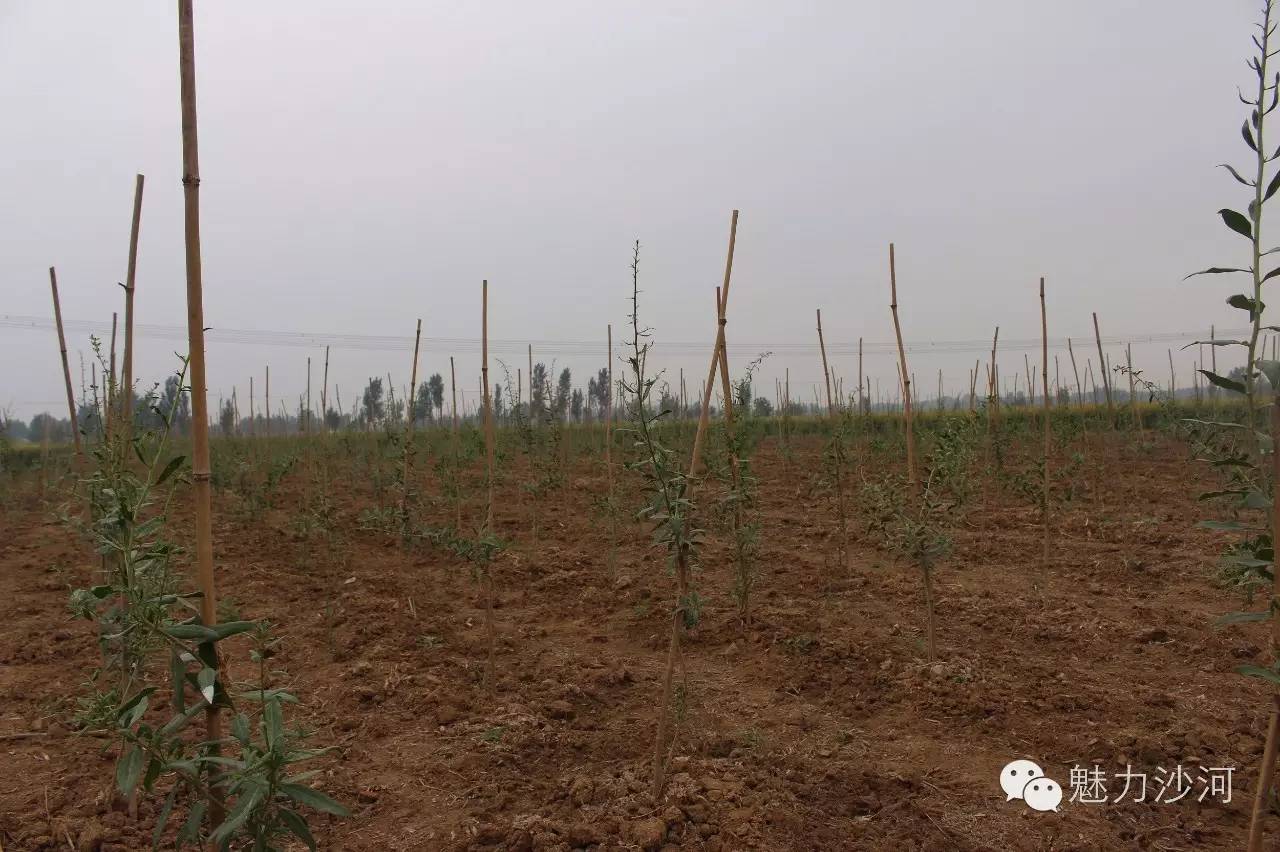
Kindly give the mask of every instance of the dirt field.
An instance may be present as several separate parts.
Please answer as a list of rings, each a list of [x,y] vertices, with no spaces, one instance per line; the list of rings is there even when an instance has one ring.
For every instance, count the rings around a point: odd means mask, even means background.
[[[723,537],[712,535],[697,582],[709,604],[687,650],[689,698],[666,802],[655,808],[648,796],[649,763],[673,586],[643,528],[628,525],[616,583],[605,576],[607,540],[593,503],[605,489],[600,457],[579,457],[565,487],[543,502],[544,533],[535,547],[515,481],[499,491],[498,527],[516,542],[496,566],[500,639],[495,685],[483,688],[483,603],[465,564],[430,546],[411,551],[357,527],[357,512],[371,500],[359,475],[335,477],[343,540],[328,551],[297,534],[291,515],[303,478],[288,478],[274,508],[249,522],[225,492],[215,494],[218,587],[244,618],[270,618],[284,640],[276,666],[302,702],[295,714],[320,744],[337,746],[318,785],[353,808],[351,819],[314,819],[322,850],[529,849],[1172,850],[1242,849],[1268,705],[1265,685],[1232,672],[1236,665],[1265,660],[1265,638],[1255,625],[1213,628],[1213,618],[1243,606],[1213,579],[1223,540],[1194,526],[1205,514],[1195,495],[1213,481],[1172,439],[1091,435],[1080,495],[1056,517],[1052,572],[1043,596],[1031,586],[1040,562],[1037,508],[994,482],[983,489],[957,537],[955,555],[938,569],[940,663],[924,660],[922,586],[916,570],[887,558],[855,533],[851,569],[834,564],[830,505],[810,487],[821,447],[811,438],[788,465],[767,440],[757,453],[764,549],[753,623],[743,630],[728,596],[730,565]],[[152,802],[135,825],[109,794],[113,753],[68,731],[74,696],[100,658],[90,626],[67,615],[67,587],[89,584],[96,563],[85,544],[33,500],[21,495],[0,517],[0,841],[5,851],[149,848]],[[1230,804],[1189,796],[1176,803],[1091,804],[1064,801],[1058,814],[1006,800],[997,782],[1002,765],[1025,756],[1066,787],[1071,766],[1098,764],[1108,771],[1237,766]],[[189,542],[190,502],[179,499],[172,538]],[[229,644],[230,675],[250,676],[246,646]]]

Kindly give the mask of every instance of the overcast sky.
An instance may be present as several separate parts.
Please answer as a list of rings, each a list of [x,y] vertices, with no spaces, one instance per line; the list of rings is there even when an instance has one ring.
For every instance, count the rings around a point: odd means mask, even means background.
[[[481,278],[490,279],[490,334],[513,369],[526,361],[513,342],[536,341],[535,357],[573,368],[577,384],[603,363],[606,323],[620,340],[628,315],[630,243],[642,241],[642,313],[669,372],[683,366],[695,390],[706,370],[731,208],[741,209],[728,329],[736,371],[756,349],[772,348],[760,392],[773,396],[773,377],[789,366],[795,398],[821,377],[813,315],[820,306],[836,371],[856,375],[850,345],[891,342],[887,244],[896,241],[903,334],[911,342],[988,340],[996,323],[1007,340],[1039,337],[1037,276],[1048,277],[1050,336],[1090,342],[1094,309],[1106,335],[1137,336],[1243,325],[1224,299],[1235,290],[1225,276],[1180,281],[1186,273],[1212,264],[1247,265],[1247,242],[1223,230],[1214,211],[1248,202],[1217,162],[1246,163],[1236,85],[1248,85],[1254,0],[914,3],[895,2],[505,3],[196,0],[196,28],[205,292],[211,404],[271,364],[273,396],[297,398],[313,348],[215,342],[218,328],[405,336],[421,315],[427,338],[479,339]],[[47,267],[57,265],[65,319],[107,321],[120,309],[135,172],[147,175],[137,290],[138,324],[185,323],[176,4],[0,0],[0,316],[51,316]],[[62,404],[55,332],[0,327],[0,406],[21,417]],[[334,349],[331,375],[348,405],[368,376],[387,374],[407,384],[410,353]],[[978,352],[933,355],[917,347],[910,367],[931,396],[941,367],[950,391],[964,385]],[[460,342],[426,346],[419,375],[448,371],[449,350],[458,350],[459,383],[474,400],[480,358]],[[147,335],[138,339],[137,374],[149,383],[172,368],[181,342]],[[1167,383],[1166,342],[1134,346],[1140,367]],[[890,394],[895,362],[877,348],[866,368]],[[88,333],[70,334],[75,384]],[[1022,352],[1010,352],[1001,374],[1022,370]],[[1189,382],[1192,353],[1179,353],[1180,382]],[[599,341],[599,356],[581,356],[582,341]]]

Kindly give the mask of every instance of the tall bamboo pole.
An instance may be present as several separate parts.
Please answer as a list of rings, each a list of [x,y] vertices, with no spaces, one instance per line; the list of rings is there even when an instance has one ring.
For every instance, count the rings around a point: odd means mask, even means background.
[[[832,399],[831,382],[830,372],[828,366],[823,338],[821,319],[821,312],[818,308],[816,312],[817,318],[817,330],[823,366],[828,414],[834,418],[835,410]]]
[[[418,318],[416,327],[414,352],[411,370],[411,381],[409,389],[406,410],[406,435],[404,453],[402,482],[401,503],[400,509],[402,522],[408,522],[408,497],[410,485],[411,463],[413,452],[413,441],[415,414],[414,407],[417,388],[416,376],[418,367],[421,327],[421,319]]]
[[[891,309],[899,355],[901,380],[903,387],[904,415],[906,444],[907,468],[909,487],[913,498],[919,492],[916,474],[912,416],[911,391],[911,379],[908,371],[898,312],[896,284],[896,270],[894,244],[890,242],[889,251],[891,286]]]
[[[719,357],[719,348],[721,341],[721,326],[717,325],[717,335],[710,361],[708,377],[702,388],[701,409],[697,428],[694,439],[690,471],[691,475],[696,475],[701,469],[702,450],[709,421],[709,409]],[[739,211],[735,208],[732,213],[728,248],[720,301],[720,311],[726,313],[733,262]]]
[[[1067,337],[1069,355],[1071,361],[1077,389],[1078,404],[1084,405],[1083,389],[1081,384],[1080,375],[1074,355],[1071,338]]]
[[[452,431],[452,440],[454,457],[453,486],[455,493],[455,531],[460,531],[462,527],[460,489],[457,481],[460,474],[459,462],[460,458],[458,409],[457,400],[456,375],[454,357],[450,355],[451,391],[452,402],[451,407]]]
[[[192,0],[178,0],[182,132],[186,279],[189,353],[191,376],[192,432],[192,468],[195,514],[196,563],[201,597],[201,622],[208,627],[216,625],[217,605],[213,560],[209,432],[207,402],[200,232],[199,175],[194,56],[194,36]],[[221,735],[220,707],[210,704],[206,711],[206,739],[213,744],[210,751],[216,756]],[[209,823],[211,827],[221,823],[224,814],[220,796],[214,793],[210,800]],[[215,655],[215,670],[222,671],[215,644],[201,646],[206,654]]]
[[[269,437],[272,431],[272,419],[270,404],[270,378],[269,365],[266,365],[265,370],[265,422],[264,426],[265,430],[265,434]]]
[[[1047,315],[1044,278],[1040,277],[1039,295],[1042,325],[1042,362],[1043,412],[1044,416],[1043,433],[1042,504],[1042,582],[1047,585],[1050,561],[1050,472],[1050,459],[1052,428],[1051,421],[1051,400],[1048,391],[1047,348]]]
[[[993,417],[998,413],[1000,400],[998,381],[998,371],[996,357],[998,342],[999,326],[996,326],[994,331],[989,376],[989,395],[991,410],[988,416],[988,429],[990,430]]]
[[[1171,349],[1170,347],[1167,351],[1170,369],[1170,395],[1171,401],[1176,400],[1176,377]]]
[[[1114,406],[1112,397],[1111,384],[1105,368],[1106,360],[1102,347],[1098,322],[1097,313],[1094,311],[1092,315],[1095,332],[1095,339],[1100,360],[1100,372],[1102,373],[1103,383],[1108,409],[1108,415],[1114,417]]]
[[[326,344],[321,397],[322,409],[321,418],[322,431],[328,431],[327,422],[327,379],[329,368],[329,362],[330,346]]]
[[[858,410],[860,414],[866,414],[869,400],[864,400],[862,391],[864,374],[863,363],[863,339],[860,335],[858,346]]]
[[[121,417],[125,446],[131,441],[133,421],[133,408],[134,312],[134,304],[136,284],[136,271],[144,181],[144,175],[136,174],[135,191],[125,285],[125,320],[123,360],[122,364],[124,393]]]
[[[312,413],[311,392],[311,357],[307,356],[306,387],[306,411],[304,424],[300,424],[304,434],[310,434],[311,428]]]
[[[484,410],[484,427],[486,447],[486,473],[487,485],[485,517],[485,531],[491,531],[493,523],[494,459],[494,440],[492,414],[488,376],[489,376],[487,327],[487,279],[482,282],[482,387]]]
[[[70,372],[65,338],[60,309],[60,305],[55,268],[51,266],[49,270],[55,320],[63,369],[66,394],[71,428],[75,451],[78,458],[83,459],[83,451],[81,442]]]

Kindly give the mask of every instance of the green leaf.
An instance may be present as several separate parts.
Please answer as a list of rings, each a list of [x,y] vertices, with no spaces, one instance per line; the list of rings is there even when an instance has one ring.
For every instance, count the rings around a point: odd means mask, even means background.
[[[224,639],[253,629],[258,626],[256,621],[232,621],[218,624],[212,628],[218,640]]]
[[[218,637],[215,631],[201,624],[190,622],[170,625],[161,628],[162,632],[174,638],[181,640],[197,640],[203,642],[216,641]]]
[[[255,784],[239,794],[234,806],[223,822],[212,833],[209,838],[212,845],[216,847],[232,838],[239,829],[249,818],[263,797],[263,786]]]
[[[143,787],[148,793],[153,789],[155,781],[159,778],[164,766],[163,762],[157,757],[152,757],[149,762],[147,768],[143,781]]]
[[[162,484],[180,468],[185,460],[185,456],[179,455],[170,460],[157,479],[155,484],[158,485]]]
[[[207,802],[202,798],[192,805],[187,819],[176,836],[176,848],[181,848],[185,843],[198,844],[200,837],[200,828],[202,824],[207,806]]]
[[[280,705],[277,700],[268,700],[263,706],[263,732],[269,749],[274,749],[283,742],[283,719]]]
[[[1274,195],[1277,190],[1280,189],[1280,172],[1279,170],[1269,183],[1264,196],[1264,202]]]
[[[299,814],[287,808],[281,807],[278,812],[281,820],[289,831],[306,844],[307,848],[313,852],[317,849],[316,841],[312,835],[306,822]]]
[[[1247,144],[1253,151],[1257,152],[1257,146],[1250,127],[1249,120],[1246,120],[1241,129],[1242,135]]]
[[[1198,527],[1217,531],[1238,532],[1254,531],[1258,528],[1254,526],[1244,524],[1238,521],[1227,521],[1203,520],[1197,523]]]
[[[350,816],[350,812],[343,806],[323,793],[301,784],[282,784],[279,788],[279,792],[296,802],[316,810],[342,817]]]
[[[215,690],[215,686],[217,678],[217,673],[215,669],[206,667],[201,669],[197,676],[197,683],[202,696],[208,704],[212,705],[214,701]]]
[[[1208,370],[1198,370],[1213,384],[1242,394],[1245,393],[1245,387],[1243,383],[1221,376]]]
[[[170,672],[171,686],[173,695],[172,700],[173,709],[179,714],[183,713],[185,706],[185,697],[184,688],[186,677],[185,665],[176,651],[171,649],[170,654]]]
[[[1274,684],[1280,685],[1280,674],[1270,669],[1254,665],[1242,665],[1235,668],[1235,671],[1240,674],[1266,680]]]
[[[250,730],[248,717],[242,713],[238,713],[232,718],[231,729],[232,735],[243,745],[247,746],[249,744]]]
[[[1209,268],[1192,273],[1184,277],[1183,281],[1199,275],[1212,274],[1219,274],[1237,272],[1249,272],[1252,270],[1245,268],[1221,267],[1209,267]]]
[[[1249,239],[1252,239],[1252,229],[1250,221],[1243,215],[1226,207],[1218,211],[1225,224],[1232,230],[1237,232]]]
[[[153,850],[159,851],[161,840],[174,806],[179,789],[179,785],[175,784],[173,788],[165,799],[161,809],[156,819],[156,824],[153,831],[152,842]]]
[[[1248,623],[1254,623],[1266,621],[1271,618],[1271,612],[1236,612],[1223,615],[1214,622],[1216,627],[1221,627],[1235,624]]]
[[[1253,187],[1255,186],[1254,182],[1247,179],[1240,175],[1239,172],[1230,165],[1223,163],[1225,164],[1218,164],[1223,168],[1227,169],[1230,173],[1237,181],[1246,186]]]
[[[135,744],[131,746],[118,763],[116,769],[116,780],[118,788],[125,797],[130,796],[137,785],[143,768],[144,754],[140,746]]]
[[[1226,300],[1227,304],[1238,309],[1244,310],[1249,312],[1251,319],[1257,314],[1259,314],[1265,309],[1265,305],[1243,294],[1236,294],[1231,296]]]

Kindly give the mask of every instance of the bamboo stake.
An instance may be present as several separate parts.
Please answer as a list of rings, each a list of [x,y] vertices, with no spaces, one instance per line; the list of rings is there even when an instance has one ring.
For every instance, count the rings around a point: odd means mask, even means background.
[[[450,355],[451,391],[452,402],[451,407],[452,431],[452,439],[454,458],[454,475],[455,531],[460,531],[462,527],[461,506],[461,494],[458,480],[460,476],[460,445],[456,380],[454,357]]]
[[[864,372],[863,367],[863,339],[860,335],[858,346],[858,394],[859,400],[858,407],[859,413],[863,414],[867,413],[866,409],[868,401],[864,402],[862,393]]]
[[[136,174],[135,191],[125,286],[125,320],[123,362],[123,386],[125,390],[122,409],[123,436],[126,447],[131,441],[133,424],[133,409],[134,313],[134,305],[136,285],[136,271],[142,202],[145,177],[141,174]]]
[[[831,379],[826,356],[822,330],[821,317],[821,312],[818,308],[816,312],[817,318],[817,329],[823,366],[824,378],[826,390],[826,397],[828,412],[829,416],[834,417],[835,411],[832,400],[831,383]]]
[[[495,443],[494,434],[493,409],[489,379],[487,321],[487,279],[482,282],[482,376],[483,426],[485,431],[487,484],[484,529],[485,535],[491,535],[493,530],[493,508]],[[493,617],[494,598],[492,572],[489,566],[485,565],[483,575],[486,604],[486,626],[489,644],[484,681],[487,686],[492,682],[496,644],[496,630]]]
[[[1083,391],[1080,379],[1080,375],[1077,366],[1073,351],[1071,338],[1067,337],[1068,349],[1077,388],[1078,403],[1084,405]]]
[[[201,597],[201,622],[209,628],[217,623],[217,599],[214,578],[208,413],[207,409],[199,206],[199,176],[192,0],[178,0],[181,94],[186,276],[189,352],[191,374],[192,440],[192,469],[195,510],[196,561]],[[220,708],[212,703],[206,710],[206,736],[212,755],[216,756],[219,750],[217,743],[222,739]],[[223,807],[220,795],[210,791],[209,828],[220,825],[223,819]],[[219,656],[215,667],[221,676],[222,664]],[[207,650],[217,653],[217,645],[210,645]]]
[[[701,408],[698,425],[694,439],[690,472],[691,477],[701,471],[702,450],[709,421],[709,409],[719,357],[718,349],[721,341],[720,328],[718,324],[716,342],[713,348],[707,379],[703,386]],[[732,210],[729,242],[720,301],[720,312],[726,312],[736,239],[739,210]]]
[[[608,491],[608,499],[612,513],[614,488],[612,457],[612,409],[613,387],[612,362],[612,337],[611,324],[607,324],[607,361],[609,386],[605,401],[605,455]]]
[[[328,432],[327,419],[327,379],[329,367],[329,362],[330,346],[326,345],[321,396],[322,409],[321,418],[322,431]]]
[[[999,326],[995,326],[989,374],[989,398],[992,409],[988,417],[988,430],[992,429],[992,420],[999,411],[999,398],[998,371],[996,357],[998,342]]]
[[[1176,376],[1172,356],[1171,347],[1167,351],[1170,368],[1170,393],[1171,401],[1176,401]]]
[[[1096,311],[1092,314],[1095,331],[1095,338],[1100,361],[1100,370],[1103,380],[1103,386],[1105,393],[1109,416],[1114,419],[1114,406],[1112,397],[1111,384],[1109,377],[1105,369],[1106,359],[1103,353],[1098,322]]]
[[[1042,360],[1043,412],[1044,416],[1043,433],[1042,502],[1042,585],[1047,586],[1050,564],[1050,462],[1052,427],[1051,422],[1051,400],[1048,392],[1047,347],[1047,315],[1044,278],[1040,277],[1039,292],[1042,326]]]
[[[900,372],[903,389],[908,484],[913,498],[918,495],[918,485],[916,475],[911,402],[911,380],[908,371],[898,312],[894,244],[890,243],[889,252],[891,283],[891,311],[893,319],[900,363]]]
[[[1035,384],[1034,375],[1030,364],[1028,355],[1024,352],[1024,364],[1027,378],[1028,394],[1028,402],[1029,406],[1034,406],[1035,400]]]
[[[486,532],[492,530],[493,520],[494,443],[492,417],[492,408],[490,403],[487,329],[487,279],[482,282],[482,389],[484,409],[484,427],[486,446],[486,466],[487,492],[484,520]]]
[[[401,500],[400,510],[402,523],[408,524],[408,498],[410,485],[411,463],[413,452],[413,442],[415,414],[414,408],[417,385],[416,380],[420,342],[421,326],[421,319],[418,318],[416,327],[414,352],[411,370],[411,382],[407,396],[406,417],[406,435],[404,453]]]
[[[81,442],[67,354],[67,350],[60,309],[60,305],[55,268],[51,266],[49,270],[55,320],[63,369],[69,416],[75,452],[78,459],[83,460],[83,450]]]
[[[311,358],[309,355],[307,358],[306,406],[305,422],[301,426],[301,431],[305,434],[309,434],[311,430],[311,419],[312,415],[311,396]],[[390,380],[388,376],[388,385],[390,389]]]

